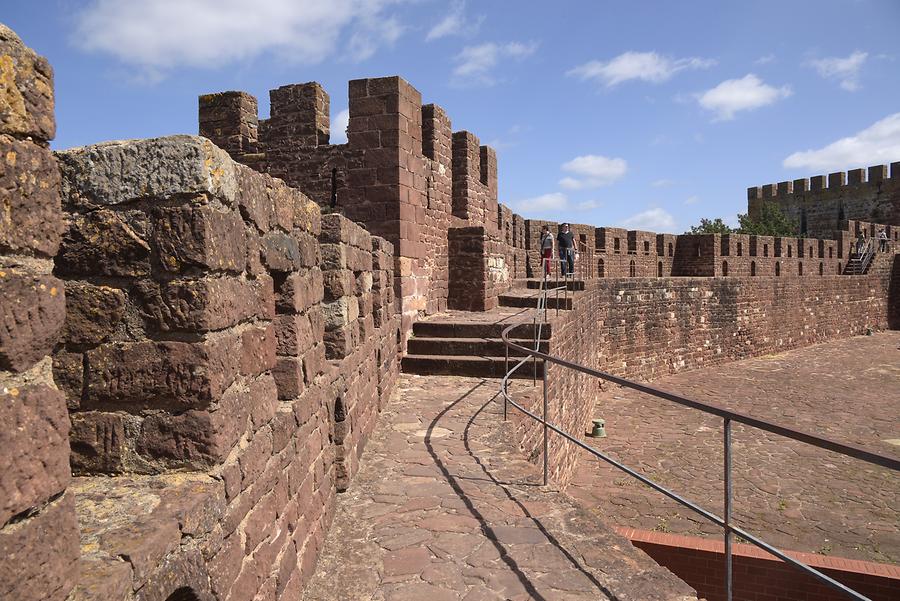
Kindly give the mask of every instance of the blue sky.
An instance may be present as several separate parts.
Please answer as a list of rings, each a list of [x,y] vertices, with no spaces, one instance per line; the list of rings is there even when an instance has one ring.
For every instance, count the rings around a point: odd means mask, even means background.
[[[259,97],[261,117],[268,116],[268,89],[289,83],[316,80],[330,92],[334,133],[347,105],[347,79],[400,74],[422,92],[424,101],[440,104],[449,112],[455,130],[468,129],[499,151],[500,200],[526,216],[663,231],[681,232],[704,217],[722,217],[731,222],[746,209],[746,187],[845,169],[900,160],[900,8],[898,0],[661,1],[558,1],[553,2],[389,0],[154,0],[26,1],[2,0],[2,20],[53,64],[56,74],[58,132],[55,149],[111,140],[197,132],[197,95],[238,88]]]

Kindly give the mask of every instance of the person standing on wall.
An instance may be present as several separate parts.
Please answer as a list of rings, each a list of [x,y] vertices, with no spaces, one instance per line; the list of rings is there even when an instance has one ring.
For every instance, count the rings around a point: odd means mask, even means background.
[[[544,268],[544,273],[549,276],[551,272],[551,267],[550,267],[553,256],[553,250],[554,242],[548,225],[544,225],[541,230],[540,241],[540,247],[542,263]]]
[[[886,252],[888,239],[887,235],[886,230],[883,229],[879,234],[879,252]]]
[[[857,256],[861,256],[864,252],[866,243],[863,231],[859,230],[856,242],[856,252]]]
[[[574,274],[574,256],[575,252],[574,243],[574,236],[569,228],[569,224],[563,222],[561,230],[557,236],[557,242],[559,250],[559,255],[562,275],[565,277],[569,273]]]

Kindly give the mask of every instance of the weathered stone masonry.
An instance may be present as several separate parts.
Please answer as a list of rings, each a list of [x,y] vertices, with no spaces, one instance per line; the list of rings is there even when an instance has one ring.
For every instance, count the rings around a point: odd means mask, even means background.
[[[59,196],[59,171],[47,143],[55,136],[53,73],[47,61],[22,44],[12,31],[0,24],[0,228],[0,448],[0,599],[64,599],[77,580],[78,537],[73,494],[67,490],[71,480],[69,465],[69,422],[65,397],[53,381],[49,355],[63,326],[66,303],[63,282],[50,274],[63,227]]]
[[[310,574],[332,515],[335,491],[345,488],[396,373],[396,325],[391,295],[373,295],[374,283],[391,279],[390,245],[378,240],[378,269],[373,269],[373,237],[339,214],[321,217],[318,205],[280,181],[233,162],[228,155],[203,138],[179,136],[132,142],[116,142],[61,152],[64,205],[72,217],[56,260],[56,273],[65,278],[72,297],[55,366],[56,378],[67,390],[72,418],[72,467],[78,473],[79,517],[88,536],[100,542],[81,558],[87,576],[75,591],[90,599],[86,585],[98,581],[97,589],[134,590],[139,599],[166,599],[173,572],[182,574],[181,584],[222,599],[249,599],[264,592],[290,599]],[[99,498],[123,494],[120,489],[152,491],[159,486],[163,508],[203,498],[196,525],[181,523],[156,545],[149,545],[128,572],[115,558],[128,555],[136,539],[100,529]],[[171,514],[159,510],[131,519],[161,532]],[[117,474],[99,494],[94,474]],[[186,485],[183,473],[194,475]]]
[[[506,242],[499,271],[509,272],[511,261],[513,277],[524,277],[524,235],[504,239],[512,221],[502,222],[503,207],[497,202],[497,163],[495,150],[480,144],[477,137],[468,132],[452,132],[450,119],[442,108],[433,104],[422,105],[421,93],[400,77],[353,80],[349,84],[349,120],[347,144],[330,145],[329,96],[317,82],[283,86],[270,92],[270,119],[258,121],[256,99],[245,92],[226,92],[201,96],[199,112],[200,132],[228,151],[235,160],[281,178],[307,192],[324,210],[340,212],[393,244],[396,252],[394,288],[400,308],[403,345],[415,318],[450,308],[468,308],[470,304],[451,293],[451,272],[470,280],[479,277],[482,261],[448,252],[449,239],[454,228],[482,227],[489,247]]]
[[[205,138],[186,136],[101,144],[52,154],[46,146],[54,131],[51,68],[5,28],[0,31],[0,142],[3,146],[0,228],[0,376],[3,461],[0,471],[0,596],[25,600],[297,599],[313,569],[333,512],[335,492],[347,487],[379,410],[391,393],[398,371],[399,320],[394,300],[394,246],[340,215],[322,215],[318,205],[283,182],[239,164]]]

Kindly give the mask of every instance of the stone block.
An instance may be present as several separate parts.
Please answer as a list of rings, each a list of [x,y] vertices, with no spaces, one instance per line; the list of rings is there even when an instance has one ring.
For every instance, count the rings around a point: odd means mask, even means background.
[[[333,301],[345,296],[349,296],[354,294],[354,273],[346,268],[323,271],[323,279],[325,296],[325,300]]]
[[[221,396],[237,375],[242,359],[240,334],[226,333],[209,337],[205,342],[164,342],[108,343],[87,352],[86,388],[82,405],[91,408],[100,405],[122,406],[130,408],[162,406],[178,410],[207,407]]]
[[[242,347],[240,369],[242,375],[254,376],[274,368],[276,363],[276,353],[277,341],[274,324],[269,324],[265,327],[248,327],[241,332]]]
[[[5,25],[0,24],[0,83],[4,92],[0,97],[0,134],[11,134],[21,137],[30,136],[42,141],[52,140],[55,136],[55,126],[53,80],[53,71],[48,61],[23,44],[17,35]]]
[[[273,319],[275,312],[273,280],[268,276],[253,278],[227,277],[211,277],[195,280],[177,280],[160,285],[147,281],[139,283],[137,287],[142,297],[141,309],[144,316],[153,327],[162,331],[176,330],[206,331],[223,329],[253,318]]]
[[[322,344],[317,344],[304,355],[303,360],[303,364],[305,381],[308,385],[313,383],[316,377],[324,373],[327,361],[326,352],[326,345]]]
[[[296,357],[278,357],[275,368],[272,371],[278,390],[278,398],[281,400],[287,400],[295,398],[303,392],[305,385],[301,360]]]
[[[65,317],[65,299],[63,282],[51,276],[30,274],[0,268],[0,306],[3,310],[0,314],[0,370],[24,371],[50,352],[56,342]]]
[[[230,451],[247,429],[247,421],[258,400],[268,403],[274,403],[274,389],[266,387],[264,383],[256,388],[236,385],[229,388],[215,406],[207,410],[191,410],[181,413],[156,412],[145,418],[135,445],[136,451],[145,458],[163,461],[167,467],[189,467],[195,469],[202,469],[223,463]],[[271,413],[274,408],[263,408],[263,413]],[[264,395],[272,393],[273,398],[267,399]]]
[[[181,538],[177,520],[168,516],[157,516],[152,514],[145,520],[103,533],[100,538],[100,545],[106,552],[115,557],[121,557],[132,565],[135,588],[144,584],[166,555],[177,549]]]
[[[271,183],[270,178],[244,165],[236,164],[235,169],[238,187],[237,199],[242,215],[256,226],[259,231],[263,233],[267,232],[275,222],[274,206],[267,190],[267,184]]]
[[[269,233],[262,237],[261,242],[262,259],[263,263],[268,269],[281,272],[289,272],[296,271],[304,267],[311,267],[314,263],[306,265],[298,240],[294,237],[278,231]]]
[[[73,215],[69,227],[64,236],[56,262],[57,272],[64,275],[116,276],[132,277],[143,276],[150,274],[150,247],[145,238],[149,223],[143,213],[133,211],[122,213],[109,210],[99,210],[83,215]]]
[[[69,462],[69,421],[64,397],[61,392],[45,384],[7,384],[0,387],[0,448],[4,449],[0,457],[0,524],[6,523],[12,516],[34,507],[39,507],[50,497],[64,490],[70,479]]]
[[[118,205],[138,200],[163,200],[177,197],[210,195],[231,205],[238,191],[232,158],[207,139],[197,136],[178,135],[160,138],[109,142],[57,152],[62,180],[62,198],[64,206],[82,208],[93,208]]]
[[[316,268],[297,273],[291,273],[279,282],[276,297],[276,307],[279,312],[302,312],[322,302],[323,296],[323,272]]]
[[[79,353],[72,353],[64,351],[57,351],[52,357],[53,369],[53,377],[57,387],[65,394],[67,407],[71,410],[77,409],[80,405],[84,382],[84,374],[83,355]]]
[[[56,254],[63,229],[59,195],[60,180],[56,162],[49,150],[31,142],[18,140],[6,135],[0,135],[0,206],[3,210],[0,214],[0,251],[51,257]]]
[[[159,264],[169,272],[179,272],[191,267],[238,272],[243,271],[247,261],[246,225],[235,211],[222,211],[209,206],[183,206],[171,208],[159,208],[153,211],[153,247]]]
[[[77,562],[80,551],[78,526],[75,515],[73,495],[67,494],[55,500],[33,516],[0,529],[0,598],[16,600],[64,601],[78,578]]]
[[[71,449],[71,464],[73,472],[77,474],[116,473],[122,471],[125,452],[125,417],[121,414],[97,412],[76,412],[71,415],[72,422],[70,439]]]
[[[301,356],[316,343],[308,315],[287,314],[277,316],[274,323],[277,339],[277,355],[292,356]]]
[[[66,294],[66,315],[62,335],[63,342],[74,344],[86,344],[95,345],[101,343],[113,333],[121,322],[125,309],[125,295],[122,290],[106,286],[99,286],[83,282],[70,281],[65,284]]]

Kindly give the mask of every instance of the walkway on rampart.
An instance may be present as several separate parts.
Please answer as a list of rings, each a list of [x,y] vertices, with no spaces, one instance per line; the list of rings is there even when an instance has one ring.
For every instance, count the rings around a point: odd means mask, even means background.
[[[523,460],[506,435],[496,395],[500,382],[475,378],[402,375],[390,404],[386,407],[362,457],[361,468],[347,492],[339,496],[336,515],[314,577],[305,592],[305,601],[395,601],[590,600],[613,598],[638,601],[694,599],[689,588],[560,493],[540,487],[539,468]]]
[[[735,520],[743,527],[782,548],[877,562],[900,563],[900,478],[895,472],[736,424],[733,435]],[[664,377],[653,382],[654,386],[886,454],[900,457],[900,331],[888,331],[869,336],[859,336],[706,369]],[[591,444],[702,505],[721,512],[722,501],[722,420],[637,392],[607,385],[594,413],[606,420],[607,437]],[[599,513],[611,525],[679,534],[721,537],[721,529],[599,461],[582,461],[577,479],[566,491]]]

